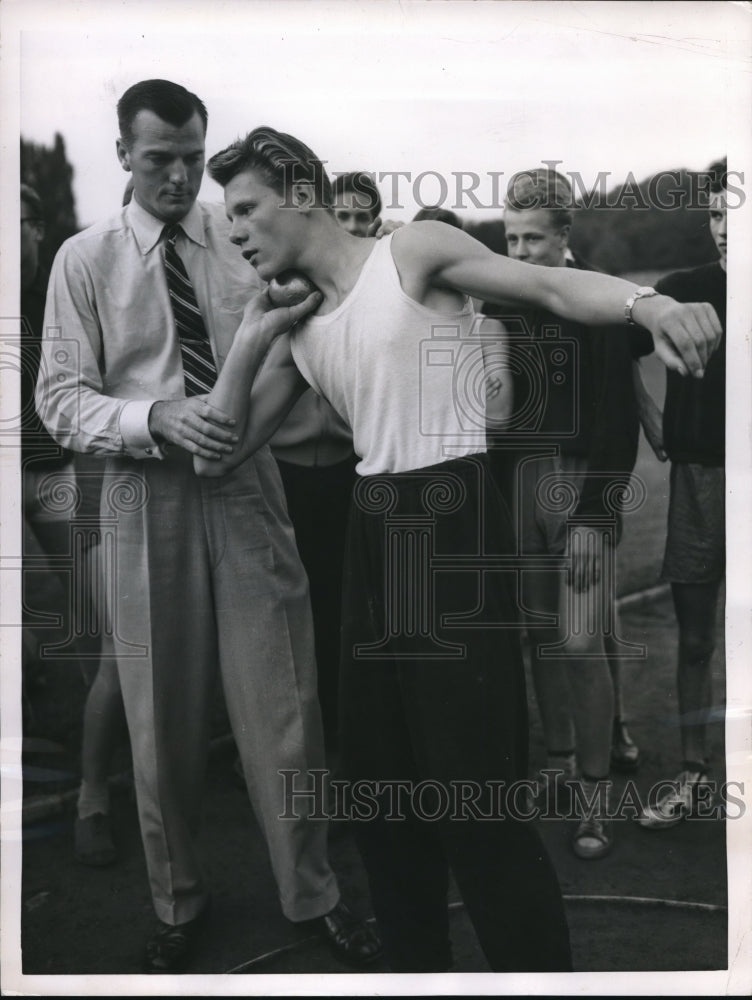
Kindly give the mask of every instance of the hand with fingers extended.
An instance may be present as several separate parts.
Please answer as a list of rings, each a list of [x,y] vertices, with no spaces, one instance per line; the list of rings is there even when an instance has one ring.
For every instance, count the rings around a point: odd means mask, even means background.
[[[236,423],[234,419],[208,403],[205,396],[199,395],[183,399],[159,401],[152,406],[149,416],[149,430],[155,440],[174,444],[195,455],[211,460],[219,460],[223,455],[230,454],[239,438],[233,429]]]
[[[720,342],[722,335],[721,323],[713,307],[708,303],[680,303],[665,295],[656,295],[639,299],[635,304],[632,313],[635,322],[649,330],[653,337],[656,352],[667,367],[683,375],[690,373],[697,378],[702,377],[708,360]]]

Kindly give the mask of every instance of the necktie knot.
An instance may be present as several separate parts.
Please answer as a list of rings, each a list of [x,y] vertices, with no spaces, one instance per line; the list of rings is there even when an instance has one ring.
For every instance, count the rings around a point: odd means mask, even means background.
[[[167,224],[164,226],[163,233],[165,242],[170,244],[173,249],[174,249],[177,236],[180,230],[180,225],[172,223],[174,224]]]

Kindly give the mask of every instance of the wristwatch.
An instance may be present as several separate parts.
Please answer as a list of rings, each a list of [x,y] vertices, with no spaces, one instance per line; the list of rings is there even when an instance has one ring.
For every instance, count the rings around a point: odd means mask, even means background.
[[[655,296],[659,294],[653,287],[647,286],[643,286],[637,288],[627,300],[624,309],[626,320],[629,325],[637,325],[632,317],[632,311],[637,299]]]

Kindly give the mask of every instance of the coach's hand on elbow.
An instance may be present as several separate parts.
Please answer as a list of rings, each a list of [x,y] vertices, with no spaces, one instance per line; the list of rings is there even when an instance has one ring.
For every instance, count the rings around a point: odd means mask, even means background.
[[[213,461],[220,461],[223,455],[231,454],[239,439],[234,429],[236,421],[208,403],[205,396],[194,396],[185,399],[157,402],[152,406],[149,417],[149,431],[156,440],[172,443],[196,456]]]
[[[702,377],[708,360],[720,341],[722,334],[722,328],[714,308],[709,303],[679,303],[667,296],[659,295],[653,297],[641,299],[635,304],[633,313],[635,321],[649,330],[653,336],[656,352],[667,367],[684,375],[690,373],[696,377]]]

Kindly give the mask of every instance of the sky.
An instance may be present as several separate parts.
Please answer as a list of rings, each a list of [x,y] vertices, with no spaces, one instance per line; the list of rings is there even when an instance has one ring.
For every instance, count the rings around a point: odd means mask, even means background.
[[[359,168],[383,175],[380,186],[391,217],[407,221],[421,205],[439,201],[456,208],[457,172],[480,176],[475,194],[484,209],[461,197],[463,217],[497,217],[506,180],[492,180],[491,171],[508,176],[551,159],[561,161],[560,170],[580,173],[589,187],[602,170],[615,182],[679,166],[700,170],[726,151],[739,129],[749,83],[752,17],[748,6],[726,3],[409,2],[296,2],[260,0],[150,3],[116,0],[50,6],[42,0],[26,0],[10,6],[24,16],[20,38],[20,129],[25,138],[50,144],[56,130],[64,136],[72,165],[79,221],[87,225],[118,206],[126,179],[115,157],[115,101],[132,82],[158,76],[179,81],[204,99],[210,114],[207,148],[209,155],[257,125],[268,124],[304,139],[335,173]],[[219,200],[220,189],[207,178],[201,196]]]

